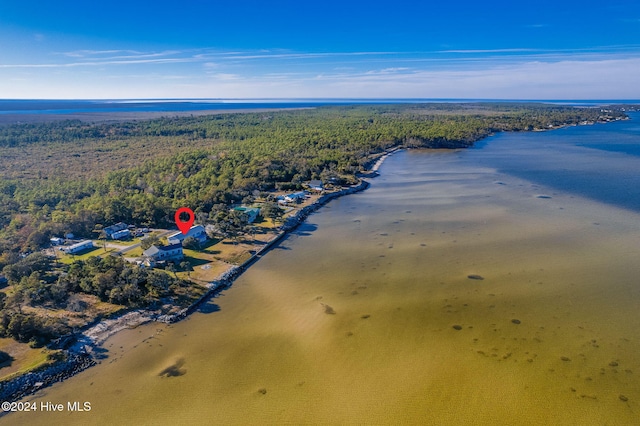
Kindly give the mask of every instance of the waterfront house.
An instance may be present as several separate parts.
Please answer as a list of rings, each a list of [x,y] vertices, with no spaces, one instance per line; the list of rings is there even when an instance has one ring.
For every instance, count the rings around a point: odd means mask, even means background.
[[[320,192],[324,190],[323,183],[321,180],[311,180],[308,184],[310,190]]]
[[[90,249],[95,247],[94,246],[93,241],[89,240],[84,240],[69,246],[65,247],[61,247],[60,250],[68,254],[75,254],[82,251]]]
[[[231,210],[243,213],[247,215],[247,220],[249,224],[253,223],[256,219],[260,213],[260,208],[241,206],[240,207],[236,207]]]
[[[302,201],[306,198],[306,194],[304,191],[300,191],[302,192],[299,192],[288,194],[284,196],[284,200],[286,203],[290,203],[294,202],[298,203]]]
[[[168,236],[168,240],[169,244],[180,244],[188,237],[192,237],[196,239],[200,243],[204,243],[207,239],[207,235],[204,226],[200,225],[196,225],[191,227],[187,233],[183,234],[182,232],[178,232]]]
[[[172,244],[168,246],[157,246],[153,245],[149,248],[143,252],[146,261],[151,267],[155,266],[158,262],[169,261],[176,261],[181,260],[184,256],[181,242],[176,244]]]

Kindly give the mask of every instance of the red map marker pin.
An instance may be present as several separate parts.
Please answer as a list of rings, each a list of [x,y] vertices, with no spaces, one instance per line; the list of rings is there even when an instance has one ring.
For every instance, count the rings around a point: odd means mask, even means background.
[[[175,216],[175,222],[179,229],[183,234],[187,234],[194,222],[195,218],[194,212],[190,208],[186,207],[181,207],[176,211]],[[182,221],[180,217],[183,212],[189,215],[189,219],[186,221]]]

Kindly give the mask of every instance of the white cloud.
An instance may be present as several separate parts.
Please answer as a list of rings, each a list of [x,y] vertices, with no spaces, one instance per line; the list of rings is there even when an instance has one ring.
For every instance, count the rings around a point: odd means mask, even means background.
[[[79,50],[56,55],[60,62],[42,63],[0,64],[0,92],[4,97],[23,98],[74,98],[211,97],[248,98],[263,97],[324,98],[328,97],[377,98],[389,97],[428,98],[580,99],[597,98],[640,99],[640,47],[632,45],[572,50],[507,49],[445,50],[434,52],[322,52],[318,53],[273,51],[236,52],[208,49],[147,52],[128,50]],[[29,82],[20,82],[28,74]]]

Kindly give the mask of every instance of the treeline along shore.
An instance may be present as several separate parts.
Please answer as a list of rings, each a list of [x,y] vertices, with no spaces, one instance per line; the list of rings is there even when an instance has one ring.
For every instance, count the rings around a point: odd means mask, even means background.
[[[177,321],[197,309],[200,304],[226,287],[255,260],[316,209],[335,197],[365,189],[368,184],[362,177],[377,174],[377,160],[400,148],[464,148],[495,132],[547,130],[563,126],[613,121],[626,118],[622,107],[579,108],[537,104],[459,104],[411,104],[340,106],[290,111],[269,111],[109,123],[70,121],[0,126],[0,287],[0,328],[2,367],[15,362],[10,351],[2,352],[12,338],[17,344],[49,348],[48,360],[39,367],[44,377],[64,363],[71,365],[60,378],[89,366],[83,338],[104,326],[103,318],[135,310],[144,320]],[[197,222],[208,225],[215,239],[238,239],[238,232],[231,234],[239,219],[228,212],[233,206],[257,203],[270,207],[274,223],[282,214],[275,203],[277,194],[303,190],[312,179],[326,183],[328,189],[315,202],[289,215],[271,240],[248,259],[242,259],[204,287],[191,282],[184,273],[179,278],[175,268],[163,271],[145,269],[114,256],[78,258],[63,263],[51,255],[50,238],[73,233],[74,238],[96,238],[105,226],[120,222],[151,228],[171,228],[175,209],[187,205],[194,209]],[[14,374],[2,384],[0,394],[9,400],[21,397],[29,386]],[[89,345],[104,341],[104,336],[119,328],[115,326],[88,340]],[[157,314],[159,306],[176,303],[176,309]],[[31,386],[32,391],[50,382],[37,379]],[[65,339],[61,336],[80,337],[77,342]]]

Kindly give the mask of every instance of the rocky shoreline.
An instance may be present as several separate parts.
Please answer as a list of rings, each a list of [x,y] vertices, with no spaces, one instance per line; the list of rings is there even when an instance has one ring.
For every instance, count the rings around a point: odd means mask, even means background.
[[[0,400],[13,402],[70,377],[96,364],[94,350],[116,333],[124,329],[130,329],[149,322],[154,321],[170,324],[184,319],[222,291],[229,288],[238,277],[263,255],[306,220],[308,216],[332,200],[347,195],[365,190],[371,185],[365,180],[361,179],[359,184],[334,192],[323,195],[312,204],[301,209],[293,216],[287,218],[279,233],[245,262],[226,271],[209,284],[207,292],[199,299],[188,307],[174,314],[165,315],[143,310],[130,311],[117,317],[103,320],[85,329],[81,334],[66,339],[58,343],[58,347],[65,345],[66,360],[34,372],[30,372],[0,383]],[[373,165],[369,164],[369,172],[359,176],[364,179],[377,176],[377,170],[387,157],[401,148],[395,147],[384,152],[372,160]]]
[[[39,371],[30,372],[19,376],[11,380],[1,383],[0,392],[0,400],[4,401],[12,402],[34,393],[39,390],[47,387],[73,376],[78,373],[96,364],[95,360],[89,353],[69,353],[67,360],[55,364]]]

